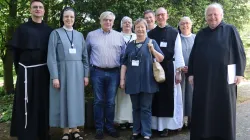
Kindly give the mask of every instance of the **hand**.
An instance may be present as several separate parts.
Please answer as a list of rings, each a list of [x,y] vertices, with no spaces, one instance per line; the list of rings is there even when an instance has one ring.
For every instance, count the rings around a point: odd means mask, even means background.
[[[180,83],[182,79],[181,76],[181,72],[177,72],[175,76],[175,80],[176,84],[179,84]]]
[[[243,79],[243,76],[236,76],[235,79],[235,84],[237,85],[241,83]]]
[[[57,89],[61,88],[60,87],[60,84],[59,79],[53,79],[53,87]]]
[[[185,66],[181,69],[183,73],[187,73],[188,71],[188,66]]]
[[[122,79],[120,81],[120,88],[123,89],[125,88],[125,81],[126,80]]]
[[[148,43],[148,47],[151,53],[153,53],[155,51],[154,47],[152,43]]]
[[[84,86],[87,86],[89,83],[89,78],[88,77],[84,77]]]
[[[194,85],[193,82],[194,76],[190,76],[188,77],[189,83],[193,86]]]

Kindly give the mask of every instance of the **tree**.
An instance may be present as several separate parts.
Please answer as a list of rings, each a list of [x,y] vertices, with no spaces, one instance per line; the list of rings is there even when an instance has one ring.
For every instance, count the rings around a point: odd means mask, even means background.
[[[224,20],[228,23],[235,25],[238,29],[242,29],[244,23],[249,23],[249,18],[250,8],[246,4],[249,0],[104,0],[106,1],[100,0],[44,0],[46,13],[44,17],[44,21],[48,23],[51,27],[55,28],[59,28],[59,21],[60,13],[64,6],[70,6],[74,8],[77,14],[76,19],[76,29],[81,32],[86,36],[88,32],[95,29],[100,28],[100,24],[99,17],[102,12],[109,10],[115,13],[116,17],[114,29],[119,30],[120,28],[120,21],[123,16],[128,16],[135,20],[140,17],[143,17],[143,11],[150,9],[155,10],[160,7],[163,7],[167,9],[169,16],[168,24],[172,25],[173,27],[177,27],[180,18],[184,16],[188,16],[192,19],[193,23],[193,29],[195,33],[202,28],[206,26],[205,18],[204,13],[205,7],[209,4],[215,1],[221,3],[224,7]],[[7,93],[11,93],[13,90],[12,57],[10,50],[7,49],[6,44],[9,40],[13,33],[15,28],[21,23],[25,22],[30,15],[29,12],[29,0],[1,0],[0,5],[0,56],[3,61],[4,65],[4,85]]]
[[[4,86],[7,94],[8,93],[13,93],[14,89],[13,82],[13,72],[12,74],[13,68],[13,64],[12,53],[10,49],[9,49],[7,44],[8,44],[7,40],[9,40],[12,35],[14,31],[14,25],[12,24],[8,24],[6,30],[5,37],[2,37],[2,51],[1,49],[2,54],[1,58],[3,62],[4,70]],[[8,4],[7,0],[6,3],[9,7],[8,15],[6,21],[8,21],[12,22],[12,20],[16,18],[17,10],[17,0],[10,0]],[[4,52],[6,53],[3,53]]]

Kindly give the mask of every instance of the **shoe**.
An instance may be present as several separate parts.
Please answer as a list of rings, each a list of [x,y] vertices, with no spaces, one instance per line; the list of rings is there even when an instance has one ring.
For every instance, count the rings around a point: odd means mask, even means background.
[[[125,130],[127,125],[125,124],[120,124],[119,127],[121,130]]]
[[[103,131],[97,130],[96,132],[95,139],[103,139],[104,138],[104,134]]]
[[[61,139],[62,140],[71,140],[70,135],[71,134],[66,133],[64,134],[63,135]]]
[[[130,138],[130,140],[136,140],[140,138],[142,136],[139,134],[135,135],[132,135]]]
[[[132,129],[133,127],[133,123],[128,123],[127,128]]]
[[[83,138],[80,134],[79,132],[73,132],[72,135],[72,139],[75,140],[83,140]]]
[[[150,137],[146,138],[144,136],[143,140],[150,140]]]
[[[111,137],[116,138],[120,137],[119,133],[115,130],[111,130],[113,131],[108,131],[108,133]]]
[[[162,130],[164,131],[160,131],[160,137],[167,137],[168,135],[168,130],[166,129]]]

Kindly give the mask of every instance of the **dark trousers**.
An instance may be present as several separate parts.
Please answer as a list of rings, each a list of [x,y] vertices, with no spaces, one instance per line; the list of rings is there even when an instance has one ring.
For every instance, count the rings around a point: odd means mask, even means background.
[[[119,83],[120,73],[119,69],[116,69],[108,71],[102,70],[97,68],[91,67],[91,71],[90,76],[91,74],[91,80],[93,88],[94,96],[94,115],[96,131],[97,130],[103,131],[104,124],[106,125],[105,126],[108,131],[113,131],[114,129],[114,125],[113,127],[114,121],[115,100],[115,98],[116,94]]]
[[[152,135],[151,130],[151,118],[152,114],[151,110],[153,95],[152,93],[138,93],[136,94],[132,94],[130,95],[132,103],[133,113],[133,133],[135,133],[139,134],[139,133],[143,136],[148,136],[150,137]]]

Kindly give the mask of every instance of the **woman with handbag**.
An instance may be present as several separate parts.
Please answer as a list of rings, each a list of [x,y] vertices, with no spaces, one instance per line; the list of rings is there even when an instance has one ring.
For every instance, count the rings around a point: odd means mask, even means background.
[[[121,70],[120,84],[121,88],[125,88],[125,94],[129,94],[132,102],[133,116],[133,135],[131,136],[131,140],[137,139],[141,136],[143,136],[145,140],[150,139],[151,135],[151,106],[153,94],[158,91],[158,86],[153,74],[153,61],[151,53],[156,60],[156,61],[161,62],[164,58],[163,54],[155,40],[152,40],[152,42],[149,46],[148,44],[150,40],[147,36],[147,23],[144,19],[140,18],[135,21],[134,25],[135,27],[135,31],[137,38],[135,41],[129,43],[126,49],[124,56],[122,65]]]

